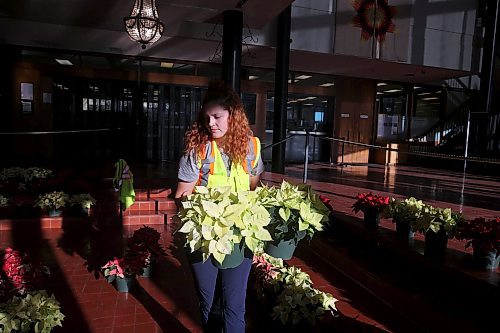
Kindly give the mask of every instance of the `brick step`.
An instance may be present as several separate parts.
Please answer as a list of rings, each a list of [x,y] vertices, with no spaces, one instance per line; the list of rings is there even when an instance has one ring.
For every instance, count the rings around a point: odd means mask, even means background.
[[[122,219],[122,224],[125,225],[159,225],[166,224],[167,215],[163,214],[145,214],[141,215],[133,215],[123,216]]]
[[[14,229],[14,228],[22,230],[32,228],[38,228],[38,226],[42,229],[58,229],[62,228],[63,222],[66,224],[74,224],[89,223],[89,217],[38,217],[36,218],[20,218],[4,219],[0,219],[0,231],[5,231]]]
[[[141,200],[136,200],[133,205],[132,205],[124,212],[133,211],[155,211],[157,210],[156,203],[154,200],[147,200],[149,201]]]
[[[135,190],[136,198],[136,200],[140,200],[159,199],[166,199],[172,192],[173,191],[169,188],[166,188],[162,189],[139,189]]]
[[[169,224],[169,225],[173,223],[173,219],[172,221],[173,216],[177,213],[177,210],[175,209],[170,209],[168,210],[160,210],[159,213],[164,215],[165,217],[164,222],[165,220],[165,224]]]
[[[154,215],[158,215],[159,211],[155,210],[153,206],[153,209],[147,210],[131,210],[130,208],[122,212],[122,216],[139,216]]]
[[[176,208],[175,201],[170,199],[162,200],[154,199],[157,201],[158,207],[157,205],[158,210],[162,211],[163,210],[176,210]]]

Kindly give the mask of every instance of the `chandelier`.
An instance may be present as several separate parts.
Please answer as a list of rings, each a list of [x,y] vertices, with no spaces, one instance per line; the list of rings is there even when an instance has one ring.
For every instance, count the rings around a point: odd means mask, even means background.
[[[131,15],[124,18],[125,27],[130,38],[134,41],[136,41],[142,44],[142,49],[145,49],[147,44],[156,42],[162,35],[164,29],[164,25],[159,19],[155,3],[155,0],[135,0]]]

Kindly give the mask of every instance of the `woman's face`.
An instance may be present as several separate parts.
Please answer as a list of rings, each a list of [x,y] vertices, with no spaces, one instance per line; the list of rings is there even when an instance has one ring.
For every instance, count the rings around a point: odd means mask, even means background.
[[[223,137],[227,133],[229,125],[229,111],[224,109],[220,106],[214,106],[205,111],[205,121],[207,127],[211,133],[213,139],[219,139]]]

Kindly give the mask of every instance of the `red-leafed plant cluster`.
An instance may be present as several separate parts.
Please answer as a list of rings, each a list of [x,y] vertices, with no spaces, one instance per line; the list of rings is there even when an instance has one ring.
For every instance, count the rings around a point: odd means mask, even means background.
[[[160,255],[165,255],[165,251],[159,242],[161,235],[158,231],[145,225],[139,229],[135,231],[132,237],[128,238],[128,247],[130,253],[136,253],[141,254],[144,258],[144,264],[146,265],[151,262],[152,258],[156,257]]]
[[[356,196],[357,201],[352,205],[353,211],[356,213],[360,211],[365,212],[369,211],[382,212],[389,204],[389,197],[374,194],[371,192],[367,193],[361,193]]]
[[[44,283],[47,277],[50,273],[47,267],[38,262],[30,260],[29,256],[11,248],[8,248],[1,252],[2,264],[2,271],[1,277],[2,283],[0,284],[3,289],[1,294],[7,294],[11,292],[22,294],[32,290],[39,289]]]
[[[325,196],[321,195],[319,195],[320,200],[321,200],[330,211],[331,212],[335,211],[334,210],[333,206],[332,201],[331,199]]]
[[[134,234],[127,239],[128,247],[126,253],[122,258],[115,257],[114,259],[107,262],[102,268],[104,271],[104,275],[108,282],[112,282],[117,277],[123,278],[128,277],[132,277],[143,273],[143,269],[154,261],[156,257],[166,253],[159,242],[161,235],[158,231],[145,225],[134,232]]]
[[[500,217],[489,219],[480,217],[464,223],[459,227],[459,238],[464,239],[468,241],[465,247],[467,248],[472,245],[473,249],[478,250],[481,252],[485,253],[493,251],[500,252]]]

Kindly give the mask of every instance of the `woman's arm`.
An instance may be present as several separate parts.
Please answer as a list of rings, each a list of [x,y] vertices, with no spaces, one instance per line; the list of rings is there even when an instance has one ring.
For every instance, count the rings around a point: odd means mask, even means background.
[[[255,190],[255,189],[259,184],[261,177],[260,173],[259,175],[254,176],[250,176],[250,189],[251,191]]]
[[[177,187],[174,198],[177,208],[179,209],[181,204],[180,203],[182,198],[187,196],[191,194],[193,191],[197,181],[189,182],[179,181],[177,185]]]

